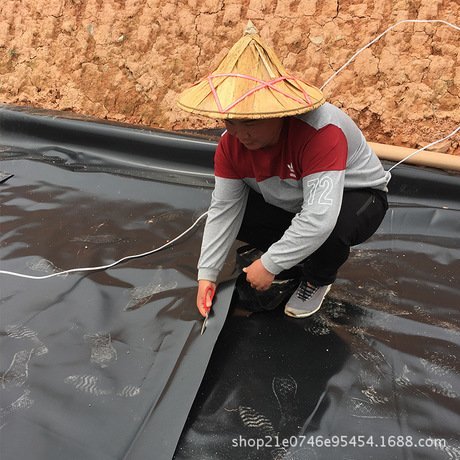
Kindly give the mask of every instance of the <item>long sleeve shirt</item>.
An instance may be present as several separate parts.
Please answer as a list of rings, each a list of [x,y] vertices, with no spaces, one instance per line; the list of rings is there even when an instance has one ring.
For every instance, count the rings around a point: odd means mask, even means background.
[[[386,191],[391,175],[384,170],[380,161],[367,143],[358,127],[344,112],[327,102],[317,109],[300,116],[286,118],[277,144],[258,150],[249,150],[242,145],[237,138],[226,133],[220,140],[214,157],[215,173],[215,184],[203,237],[201,253],[198,265],[198,279],[216,280],[241,225],[247,200],[249,188],[263,195],[265,201],[295,214],[290,225],[280,240],[271,245],[261,258],[262,263],[267,270],[275,275],[292,267],[310,255],[324,243],[334,228],[341,208],[344,189],[374,188]]]

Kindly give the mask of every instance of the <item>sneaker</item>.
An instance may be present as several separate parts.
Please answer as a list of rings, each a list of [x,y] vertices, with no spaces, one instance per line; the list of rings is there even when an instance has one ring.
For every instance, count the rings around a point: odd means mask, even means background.
[[[303,280],[288,301],[285,307],[285,314],[292,317],[299,318],[307,317],[313,314],[320,309],[322,303],[324,298],[331,288],[331,285],[321,286],[317,287],[310,285]]]

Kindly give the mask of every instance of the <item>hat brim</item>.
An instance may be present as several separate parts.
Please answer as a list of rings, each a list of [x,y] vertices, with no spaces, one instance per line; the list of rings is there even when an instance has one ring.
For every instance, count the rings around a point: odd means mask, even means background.
[[[215,110],[206,110],[199,108],[185,105],[185,104],[179,101],[177,103],[180,108],[190,113],[216,119],[258,119],[281,118],[283,117],[299,115],[315,109],[325,103],[325,99],[323,97],[320,101],[308,106],[296,108],[289,110],[284,109],[277,111],[273,110],[266,112],[241,112],[237,111],[233,112],[227,112],[223,113]]]
[[[246,119],[273,118],[289,116],[300,114],[316,109],[326,101],[323,94],[319,89],[294,77],[284,76],[265,81],[247,75],[237,74],[213,74],[183,92],[177,102],[182,109],[192,113],[216,119]]]

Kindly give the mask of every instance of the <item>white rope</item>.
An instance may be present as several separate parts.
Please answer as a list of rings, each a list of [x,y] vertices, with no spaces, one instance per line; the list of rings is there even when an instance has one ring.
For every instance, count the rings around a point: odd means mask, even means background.
[[[446,136],[445,137],[431,143],[413,152],[407,156],[405,157],[394,165],[388,170],[390,172],[391,170],[407,160],[416,154],[429,148],[453,136],[458,132],[460,131],[460,127],[459,125],[456,129]]]
[[[376,42],[390,31],[395,28],[401,24],[406,23],[441,23],[449,26],[459,31],[460,31],[460,27],[456,25],[443,20],[427,20],[409,19],[407,20],[402,20],[396,23],[388,28],[374,39],[363,47],[358,50],[352,57],[327,79],[325,83],[320,87],[321,91],[326,86],[343,70],[360,54],[366,49]]]
[[[326,86],[361,53],[389,32],[401,24],[406,23],[439,23],[447,25],[459,31],[460,31],[460,27],[456,25],[443,20],[429,20],[409,19],[407,20],[401,20],[388,28],[370,42],[361,48],[344,64],[335,72],[331,75],[321,87],[321,91]],[[455,135],[460,130],[460,126],[459,126],[446,136],[429,144],[422,148],[410,154],[391,167],[389,170],[390,171],[416,154],[429,148]]]
[[[208,213],[207,211],[199,216],[193,224],[178,236],[161,246],[152,250],[142,253],[125,257],[114,262],[106,265],[91,267],[76,268],[46,275],[39,276],[22,274],[10,271],[0,270],[0,274],[9,275],[24,278],[38,280],[42,280],[77,272],[85,272],[105,270],[115,266],[123,262],[131,259],[144,257],[160,251],[170,246],[187,234],[197,225],[200,220],[206,216]]]

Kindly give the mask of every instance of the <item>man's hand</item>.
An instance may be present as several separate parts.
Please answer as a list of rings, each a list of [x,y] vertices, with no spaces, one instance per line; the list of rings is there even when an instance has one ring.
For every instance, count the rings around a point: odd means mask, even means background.
[[[199,280],[198,283],[197,302],[197,306],[200,313],[203,317],[207,315],[206,314],[210,309],[212,305],[212,298],[214,291],[215,293],[216,285],[214,282],[207,280]],[[204,298],[206,294],[206,299]]]
[[[243,268],[243,272],[245,272],[247,276],[246,277],[247,282],[251,285],[251,287],[257,290],[262,291],[269,289],[275,277],[272,273],[265,269],[260,259],[258,259],[247,267]]]

